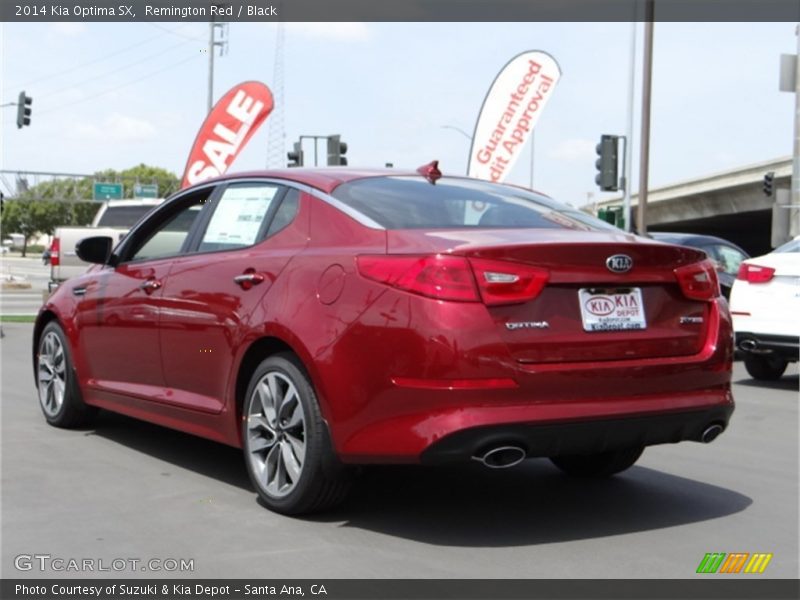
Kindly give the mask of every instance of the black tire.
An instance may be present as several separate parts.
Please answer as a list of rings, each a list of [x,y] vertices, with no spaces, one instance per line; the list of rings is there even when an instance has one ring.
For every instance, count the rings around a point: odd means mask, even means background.
[[[631,467],[637,461],[644,451],[644,447],[632,447],[589,455],[571,455],[551,457],[553,464],[569,475],[577,477],[608,477],[625,470]]]
[[[242,435],[245,464],[252,483],[264,504],[270,509],[281,514],[296,515],[317,512],[330,508],[344,500],[351,484],[350,470],[340,463],[333,450],[327,426],[322,417],[317,398],[310,380],[297,357],[290,353],[281,353],[265,359],[254,372],[247,389],[242,412]],[[302,428],[298,420],[298,406],[301,410]],[[277,410],[267,410],[277,404]],[[276,392],[272,392],[274,382]],[[292,396],[291,385],[295,392]]]
[[[746,370],[754,379],[761,380],[776,380],[780,378],[786,370],[788,363],[786,360],[778,356],[746,353],[744,357],[744,362]]]
[[[89,424],[97,413],[97,409],[84,403],[75,372],[69,345],[62,329],[56,321],[51,321],[45,326],[39,339],[36,360],[36,381],[39,398],[39,403],[45,418],[50,425],[62,428],[72,428]],[[59,394],[63,395],[58,401]]]

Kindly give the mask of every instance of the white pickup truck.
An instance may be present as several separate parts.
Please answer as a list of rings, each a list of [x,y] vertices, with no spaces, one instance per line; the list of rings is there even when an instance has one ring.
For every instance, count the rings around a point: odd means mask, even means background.
[[[55,230],[53,242],[50,247],[50,255],[51,275],[48,287],[51,291],[62,282],[86,271],[90,265],[79,258],[75,251],[76,244],[82,239],[93,236],[110,236],[116,243],[146,214],[156,206],[162,203],[165,199],[137,199],[133,200],[114,200],[103,202],[90,227],[60,227]]]

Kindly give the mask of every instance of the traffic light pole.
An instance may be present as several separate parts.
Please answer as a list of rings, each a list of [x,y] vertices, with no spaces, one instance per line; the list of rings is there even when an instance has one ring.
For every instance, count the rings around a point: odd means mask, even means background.
[[[329,136],[302,135],[299,137],[301,144],[303,139],[314,139],[314,167],[318,166],[318,155],[317,140],[323,139],[327,140]]]
[[[649,156],[652,74],[653,34],[653,0],[647,2],[644,41],[643,70],[642,108],[641,129],[640,162],[639,189],[637,212],[637,234],[642,235],[647,235],[647,222],[646,215],[649,174]]]

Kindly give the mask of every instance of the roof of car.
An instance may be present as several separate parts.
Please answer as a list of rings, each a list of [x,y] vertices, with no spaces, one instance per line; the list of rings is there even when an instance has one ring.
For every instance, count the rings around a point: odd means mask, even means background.
[[[326,193],[330,193],[341,184],[358,179],[389,176],[421,176],[417,172],[399,169],[371,169],[336,167],[301,168],[293,168],[227,173],[217,178],[204,181],[204,183],[234,179],[259,178],[265,178],[284,179],[304,184],[317,189]]]

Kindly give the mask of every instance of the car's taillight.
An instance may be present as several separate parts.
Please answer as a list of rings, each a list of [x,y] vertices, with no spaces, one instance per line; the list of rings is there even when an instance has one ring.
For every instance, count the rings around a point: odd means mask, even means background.
[[[358,271],[366,278],[417,294],[438,299],[471,302],[482,301],[488,306],[521,303],[533,299],[539,294],[550,276],[546,270],[518,263],[483,259],[468,259],[463,257],[448,255],[416,256],[392,255],[376,256],[361,256],[357,257]]]
[[[54,238],[50,247],[50,262],[51,266],[60,266],[60,238]]]
[[[700,262],[677,268],[674,271],[683,293],[688,299],[703,300],[710,300],[720,295],[719,282],[714,264],[709,260],[705,260]]]
[[[752,283],[765,283],[770,281],[773,277],[775,272],[774,268],[745,263],[742,263],[739,268],[737,275],[737,279],[743,280]]]
[[[519,263],[482,259],[469,259],[475,275],[483,302],[487,305],[498,305],[522,303],[533,299],[539,295],[549,279],[549,274],[547,270]]]
[[[474,278],[466,258],[447,255],[417,256],[393,255],[380,256],[358,256],[357,261],[359,273],[366,278],[413,293],[442,300],[473,302],[480,301]]]

